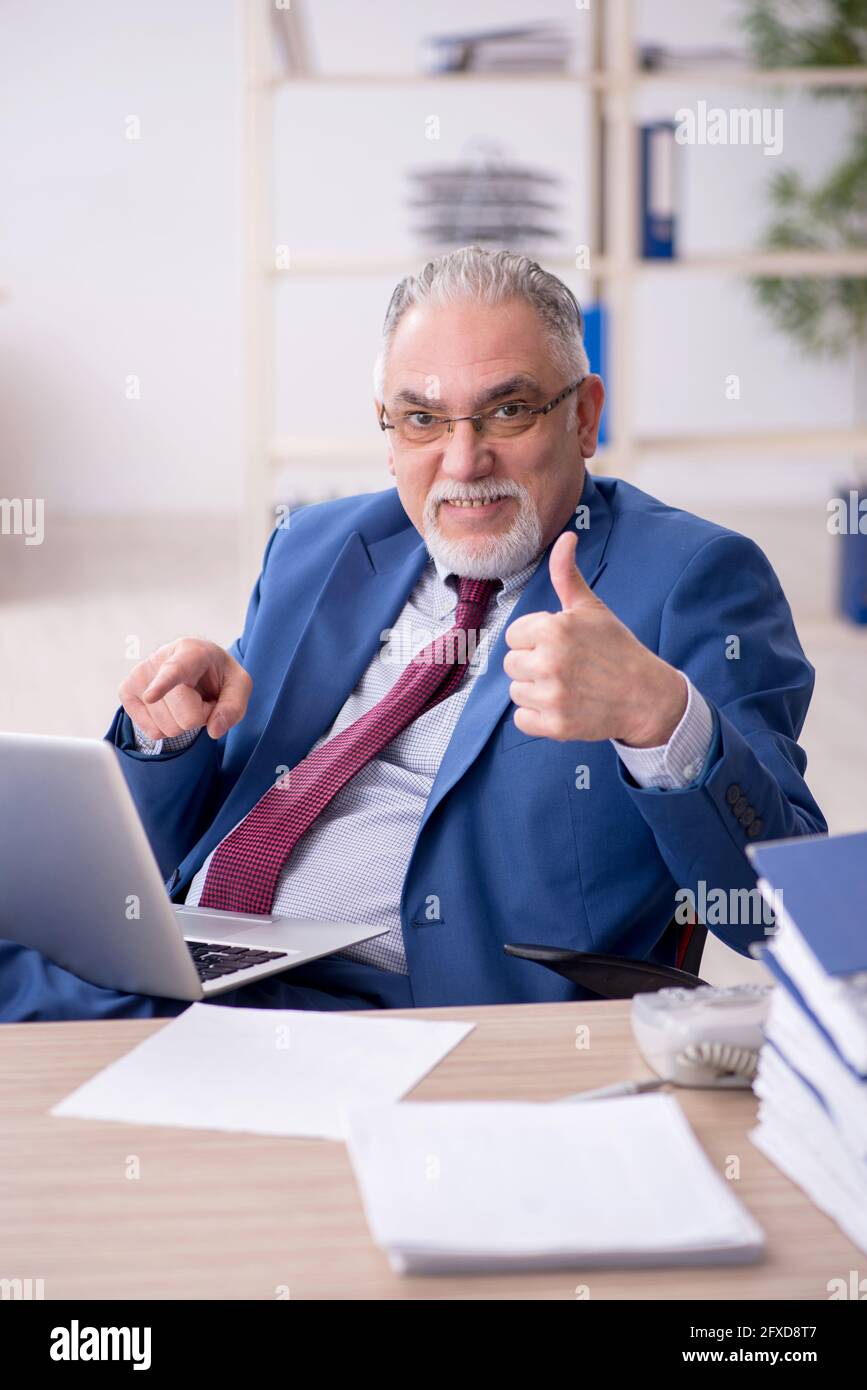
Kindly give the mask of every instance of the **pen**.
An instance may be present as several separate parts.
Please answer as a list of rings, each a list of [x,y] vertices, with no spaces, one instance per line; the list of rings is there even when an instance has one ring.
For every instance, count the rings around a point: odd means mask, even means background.
[[[666,1084],[665,1080],[658,1078],[639,1081],[627,1081],[562,1097],[560,1101],[583,1101],[628,1096],[654,1090]]]

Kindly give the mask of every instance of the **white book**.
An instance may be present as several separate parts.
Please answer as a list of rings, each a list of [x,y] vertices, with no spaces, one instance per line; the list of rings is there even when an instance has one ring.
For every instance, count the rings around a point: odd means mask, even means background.
[[[821,1094],[830,1117],[842,1138],[856,1155],[867,1161],[867,1080],[853,1071],[818,1028],[813,1018],[805,1014],[784,987],[780,986],[773,991],[766,1028],[766,1036],[777,1048],[791,1068],[798,1073]]]
[[[860,1248],[867,1253],[867,1164],[846,1144],[819,1100],[773,1048],[765,1047],[754,1089],[760,1098],[759,1125],[749,1136],[758,1149],[803,1190],[819,1209],[827,1213]]]
[[[393,1268],[402,1273],[651,1265],[742,1263],[760,1258],[765,1240],[761,1229],[705,1155],[676,1100],[665,1094],[575,1103],[412,1103],[351,1108],[346,1115],[349,1149],[372,1234],[387,1251]]]

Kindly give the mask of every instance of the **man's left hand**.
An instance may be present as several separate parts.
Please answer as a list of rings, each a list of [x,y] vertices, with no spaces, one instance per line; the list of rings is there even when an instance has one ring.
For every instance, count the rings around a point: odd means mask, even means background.
[[[549,564],[551,581],[562,607],[562,612],[526,614],[510,624],[505,635],[509,650],[503,668],[511,678],[510,695],[517,708],[513,721],[523,733],[560,740],[614,740],[637,748],[665,746],[682,718],[687,704],[687,682],[679,672],[644,646],[590,589],[575,563],[577,535],[566,531],[553,546]]]

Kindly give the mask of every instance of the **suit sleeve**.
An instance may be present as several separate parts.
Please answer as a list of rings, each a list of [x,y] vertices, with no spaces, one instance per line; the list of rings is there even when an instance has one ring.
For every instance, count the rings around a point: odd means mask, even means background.
[[[121,767],[161,870],[167,877],[200,837],[211,790],[222,760],[225,744],[232,731],[217,741],[202,732],[188,747],[156,753],[137,748],[133,723],[120,706],[105,737],[117,750]],[[242,634],[230,647],[230,653],[242,665],[257,616],[270,553],[279,528],[274,529],[266,546],[261,573],[250,598]]]
[[[630,796],[654,834],[659,850],[677,884],[702,899],[701,880],[706,893],[756,888],[756,878],[744,851],[751,842],[827,832],[827,824],[804,779],[806,756],[798,742],[814,687],[814,671],[801,649],[787,602],[774,572],[761,550],[745,537],[727,534],[714,538],[693,556],[669,595],[661,617],[658,655],[687,674],[713,713],[714,735],[701,773],[688,788],[664,791],[639,787],[622,763],[618,769]],[[762,923],[714,921],[715,913],[705,925],[729,945],[745,954],[749,943],[764,936]]]

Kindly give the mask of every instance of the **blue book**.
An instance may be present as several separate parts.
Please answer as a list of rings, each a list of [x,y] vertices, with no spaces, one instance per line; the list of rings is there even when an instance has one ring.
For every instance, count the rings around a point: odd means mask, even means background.
[[[861,1076],[867,1075],[867,832],[837,836],[810,836],[749,846],[746,852],[759,876],[759,885],[768,902],[773,898],[778,926],[767,951],[799,994],[799,1002],[820,1025],[849,1066]]]
[[[867,971],[867,831],[837,836],[809,836],[752,845],[747,851],[754,868],[781,894],[784,908],[825,973],[838,977]]]

